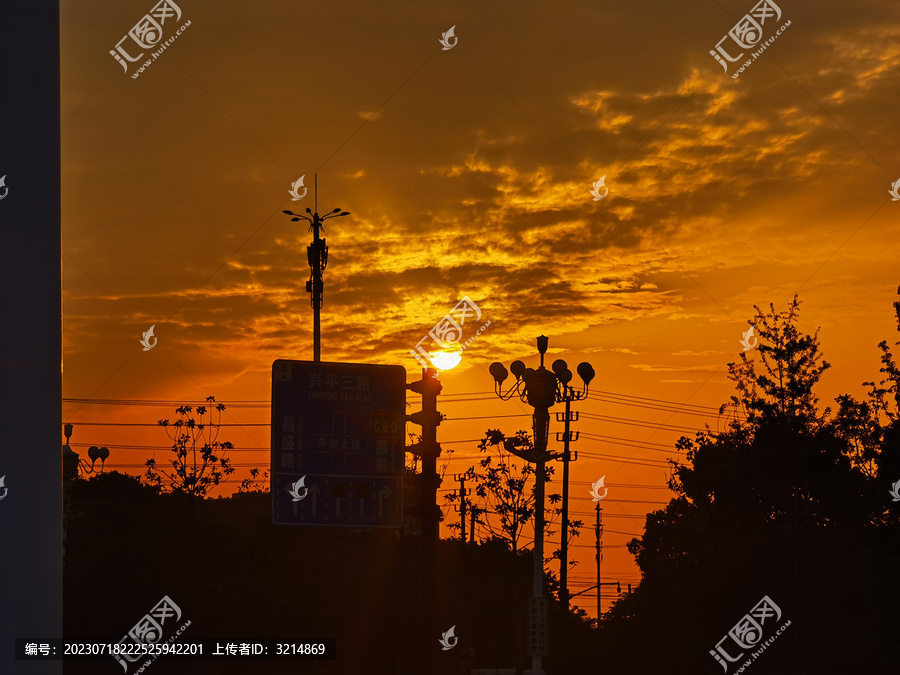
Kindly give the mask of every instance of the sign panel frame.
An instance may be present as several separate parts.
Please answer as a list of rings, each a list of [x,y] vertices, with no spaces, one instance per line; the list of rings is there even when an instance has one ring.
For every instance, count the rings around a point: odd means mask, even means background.
[[[301,361],[278,359],[272,364],[270,485],[272,497],[272,520],[275,525],[296,526],[371,528],[398,528],[403,526],[403,479],[405,459],[406,368],[396,365]]]

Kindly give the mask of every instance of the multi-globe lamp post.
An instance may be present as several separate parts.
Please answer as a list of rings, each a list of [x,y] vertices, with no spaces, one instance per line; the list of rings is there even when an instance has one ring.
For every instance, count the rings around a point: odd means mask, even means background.
[[[89,466],[85,460],[81,459],[79,454],[74,452],[69,445],[70,439],[73,433],[73,424],[67,423],[64,428],[64,433],[66,437],[66,443],[62,448],[63,470],[63,478],[67,481],[77,478],[79,470],[84,474],[95,473],[94,465],[98,458],[101,462],[101,472],[110,453],[107,447],[91,446],[88,451],[88,456],[92,462]]]
[[[547,460],[559,457],[547,451],[550,415],[549,409],[556,403],[587,398],[589,386],[595,375],[594,368],[584,361],[577,366],[577,371],[583,382],[580,391],[570,386],[573,375],[564,360],[556,360],[548,371],[544,366],[544,357],[548,348],[549,338],[542,335],[536,339],[541,364],[538,369],[529,368],[520,360],[513,361],[509,369],[516,378],[516,383],[504,394],[502,390],[503,382],[508,378],[509,372],[499,361],[492,363],[489,370],[495,381],[495,393],[504,401],[516,396],[533,408],[533,447],[530,451],[507,444],[507,450],[527,461],[535,463],[535,530],[532,598],[543,601],[543,536],[544,532],[545,464]],[[536,675],[541,672],[542,655],[532,654],[532,673]]]
[[[110,453],[107,447],[90,446],[88,454],[91,461],[90,465],[70,448],[70,439],[73,433],[74,424],[68,423],[64,427],[66,442],[62,447],[63,491],[63,552],[65,556],[66,524],[71,499],[72,487],[72,481],[78,477],[79,469],[83,475],[95,472],[94,466],[97,459],[101,461],[101,472]]]

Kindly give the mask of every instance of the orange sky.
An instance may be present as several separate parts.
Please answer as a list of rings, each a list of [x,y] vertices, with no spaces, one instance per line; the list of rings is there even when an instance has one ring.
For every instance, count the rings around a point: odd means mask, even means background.
[[[819,333],[825,358],[833,364],[817,390],[823,404],[879,375],[877,342],[895,337],[891,305],[900,281],[898,208],[887,193],[898,176],[898,6],[885,0],[858,5],[779,3],[789,27],[736,81],[708,53],[754,3],[542,3],[447,2],[347,3],[180,1],[181,20],[166,23],[165,40],[183,23],[192,22],[136,80],[107,53],[155,3],[151,0],[96,1],[62,4],[64,397],[178,402],[158,407],[65,403],[64,418],[76,425],[72,447],[110,446],[110,467],[166,460],[168,441],[156,420],[175,417],[174,406],[212,396],[229,406],[222,422],[244,425],[222,429],[242,478],[249,466],[268,467],[268,408],[228,405],[237,401],[268,402],[273,360],[312,358],[305,223],[292,223],[280,211],[312,208],[312,175],[318,171],[320,212],[342,207],[353,214],[325,225],[330,254],[325,280],[323,360],[402,364],[414,380],[420,371],[408,351],[465,294],[477,302],[492,325],[466,350],[461,366],[444,374],[442,443],[454,452],[443,488],[462,469],[486,428],[531,429],[527,405],[468,395],[492,390],[487,364],[521,358],[536,366],[535,336],[547,334],[554,358],[593,363],[597,391],[715,408],[731,394],[725,363],[737,359],[754,304],[781,307],[798,291],[803,302],[801,329]],[[638,570],[623,545],[643,528],[643,515],[666,500],[664,463],[681,431],[651,428],[661,424],[690,428],[716,419],[611,402],[603,395],[580,404],[578,452],[644,462],[650,466],[582,456],[572,467],[573,516],[593,521],[588,483],[606,474],[604,580],[638,581]],[[593,531],[587,527],[578,542],[572,593],[594,583]],[[303,174],[310,193],[293,203],[287,190]],[[158,347],[142,352],[140,335],[154,323]],[[602,175],[610,192],[599,202],[588,191]],[[454,24],[459,42],[443,51],[438,40]],[[594,615],[593,592],[575,600]],[[588,436],[628,439],[643,448]],[[457,419],[516,414],[519,418]]]

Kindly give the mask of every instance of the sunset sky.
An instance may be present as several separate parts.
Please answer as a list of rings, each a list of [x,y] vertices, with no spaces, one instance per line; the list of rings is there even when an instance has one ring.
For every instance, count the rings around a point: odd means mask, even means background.
[[[789,19],[791,23],[737,79],[708,53],[755,4],[750,0],[687,3],[426,1],[317,3],[280,1],[178,0],[182,18],[165,21],[163,40],[191,23],[137,79],[130,77],[147,56],[124,70],[109,53],[156,0],[62,2],[62,133],[64,398],[64,420],[75,424],[72,447],[84,457],[91,444],[110,447],[108,466],[136,473],[151,454],[163,464],[171,446],[157,419],[175,419],[174,407],[213,395],[227,406],[220,439],[234,442],[235,480],[269,464],[269,402],[274,359],[312,359],[312,315],[306,291],[308,226],[281,213],[314,207],[313,175],[318,172],[320,213],[340,207],[353,214],[328,223],[322,360],[404,365],[412,381],[422,372],[408,351],[465,295],[477,303],[491,324],[467,349],[460,366],[442,375],[440,440],[450,461],[440,495],[457,486],[451,476],[469,466],[485,429],[531,429],[529,406],[495,399],[488,364],[520,358],[537,367],[536,336],[550,336],[549,360],[590,361],[597,373],[590,399],[576,405],[579,461],[572,464],[572,517],[588,521],[575,551],[571,593],[595,584],[590,483],[605,475],[603,581],[638,582],[639,572],[623,544],[643,531],[644,515],[667,501],[665,461],[678,437],[706,423],[717,429],[715,410],[732,392],[725,364],[738,358],[754,305],[784,307],[796,292],[803,302],[801,329],[819,333],[824,356],[832,365],[817,390],[823,406],[840,393],[864,394],[863,381],[879,378],[879,340],[896,340],[892,308],[900,281],[900,207],[887,192],[899,177],[900,7],[894,2],[779,2],[782,18],[765,23],[764,40]],[[307,197],[293,203],[287,190],[304,174]],[[152,324],[159,344],[144,352],[138,340]],[[453,25],[459,43],[445,51],[438,40]],[[604,175],[608,195],[596,202],[589,190]],[[594,615],[593,591],[574,601]],[[84,403],[83,399],[151,402],[144,405]]]

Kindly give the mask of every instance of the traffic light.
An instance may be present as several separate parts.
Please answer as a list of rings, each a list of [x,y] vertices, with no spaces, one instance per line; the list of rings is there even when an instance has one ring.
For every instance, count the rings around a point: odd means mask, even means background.
[[[437,377],[437,369],[429,368],[424,370],[421,380],[407,384],[406,388],[422,395],[422,410],[406,416],[406,420],[422,426],[421,441],[406,447],[406,451],[421,459],[421,473],[417,476],[421,497],[421,501],[414,514],[421,519],[424,539],[437,541],[439,534],[439,524],[442,516],[440,508],[437,504],[437,491],[442,481],[437,472],[436,461],[441,452],[441,448],[437,441],[437,428],[444,417],[437,409],[437,397],[443,388]]]
[[[430,368],[424,370],[422,380],[406,384],[406,388],[422,395],[422,410],[406,416],[406,420],[422,426],[422,440],[407,447],[407,451],[422,459],[435,461],[441,453],[441,449],[436,439],[437,429],[443,419],[443,415],[437,411],[437,397],[442,389],[442,385],[437,378],[437,370]]]

